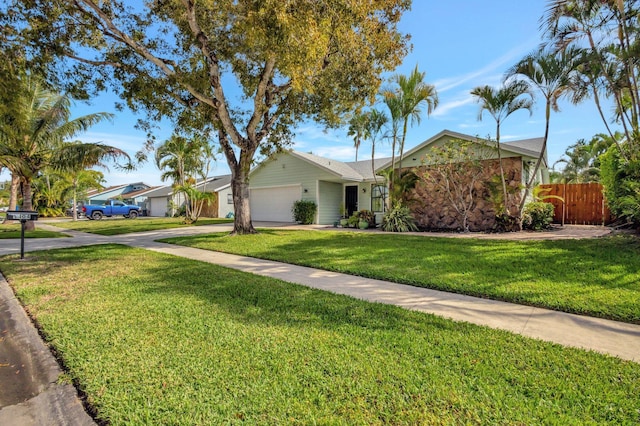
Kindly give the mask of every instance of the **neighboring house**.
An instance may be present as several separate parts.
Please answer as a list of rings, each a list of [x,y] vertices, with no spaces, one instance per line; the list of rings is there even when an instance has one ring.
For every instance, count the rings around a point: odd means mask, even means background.
[[[120,195],[120,196],[125,203],[141,207],[141,213],[144,217],[148,215],[148,193],[162,187],[158,186],[153,186],[148,188],[144,189],[126,192]]]
[[[88,192],[87,197],[88,204],[104,204],[105,201],[121,197],[127,200],[127,194],[133,194],[147,190],[151,188],[150,186],[142,182],[137,182],[135,183],[121,185],[108,187],[96,192]],[[144,202],[144,200],[138,199],[139,202]]]
[[[258,221],[270,221],[293,222],[291,208],[296,200],[312,200],[318,205],[315,224],[331,224],[341,217],[342,210],[348,216],[357,210],[368,209],[376,213],[376,222],[380,223],[384,212],[388,190],[381,175],[382,171],[391,167],[391,158],[375,159],[372,166],[372,160],[353,162],[343,162],[296,151],[285,151],[275,154],[258,165],[250,174],[250,198],[252,219]],[[526,179],[534,166],[542,146],[542,138],[531,139],[501,143],[503,163],[515,181],[510,183],[516,187]],[[402,166],[411,169],[423,166],[423,158],[435,144],[443,144],[451,140],[460,139],[478,142],[477,138],[448,130],[444,130],[405,153]],[[537,180],[541,183],[548,183],[548,173],[545,154],[543,163]],[[492,165],[486,169],[488,174],[495,174],[496,160],[486,160]],[[422,202],[423,210],[438,211],[443,206],[426,206]]]
[[[376,159],[372,169],[372,161],[343,162],[296,151],[285,151],[275,154],[258,165],[250,174],[250,200],[252,220],[265,221],[293,222],[291,209],[296,200],[312,200],[318,205],[315,223],[322,224],[331,224],[340,219],[342,209],[346,215],[350,215],[355,211],[363,209],[373,210],[377,215],[378,223],[382,216],[387,192],[382,178],[374,175],[373,170],[386,163],[388,159]]]
[[[231,191],[230,183],[231,175],[225,175],[221,176],[214,176],[198,183],[195,187],[200,191],[216,193],[216,197],[214,201],[208,205],[205,205],[201,213],[200,217],[226,217],[229,212],[233,213],[233,201],[229,203]],[[171,216],[175,215],[177,211],[184,203],[184,196],[180,193],[176,193],[171,186],[163,186],[147,193],[147,207],[149,216],[160,217]]]

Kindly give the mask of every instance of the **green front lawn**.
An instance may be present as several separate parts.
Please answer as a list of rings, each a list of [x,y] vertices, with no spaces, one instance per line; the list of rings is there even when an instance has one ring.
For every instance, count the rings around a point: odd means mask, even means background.
[[[201,218],[195,224],[191,225],[184,224],[182,218],[155,218],[151,219],[143,218],[139,218],[134,220],[121,218],[105,218],[99,221],[84,219],[80,219],[76,221],[72,221],[58,222],[52,225],[62,228],[103,235],[107,236],[166,229],[194,226],[229,223],[233,223],[233,219],[219,218]]]
[[[0,239],[21,239],[21,223],[13,223],[11,224],[4,224],[0,225]],[[65,237],[67,236],[57,232],[48,231],[35,228],[37,229],[30,231],[25,231],[25,238],[56,238]]]
[[[2,257],[0,267],[65,364],[69,377],[81,387],[100,418],[113,425],[136,424],[345,424],[575,424],[637,424],[640,418],[640,364],[522,337],[510,333],[452,321],[391,306],[370,303],[186,259],[115,245],[39,252],[28,262],[15,262],[16,256]]]
[[[552,309],[629,322],[640,323],[640,240],[632,237],[613,237],[585,240],[539,241],[515,241],[421,237],[392,234],[319,231],[261,230],[261,234],[233,237],[222,233],[191,237],[172,238],[164,241],[206,249],[280,261],[390,281],[543,307]]]

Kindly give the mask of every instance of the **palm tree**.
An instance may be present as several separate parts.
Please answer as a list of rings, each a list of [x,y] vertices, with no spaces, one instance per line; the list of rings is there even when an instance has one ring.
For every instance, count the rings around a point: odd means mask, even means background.
[[[105,182],[104,174],[98,170],[86,169],[74,170],[61,173],[61,179],[59,182],[61,189],[61,195],[66,204],[71,200],[72,210],[72,217],[74,221],[77,220],[77,213],[78,200],[86,198],[86,192],[90,189],[102,189]]]
[[[554,163],[554,169],[557,164],[565,164],[561,174],[561,178],[564,183],[577,183],[594,182],[599,180],[599,171],[593,164],[594,157],[591,148],[584,139],[580,139],[574,144],[570,146],[566,149],[564,154],[559,160]]]
[[[172,180],[174,189],[185,196],[186,216],[185,221],[191,223],[196,221],[203,204],[207,198],[202,191],[196,191],[197,177],[206,180],[210,163],[213,158],[213,153],[210,145],[205,138],[198,136],[189,139],[179,135],[173,135],[157,148],[155,156],[156,165],[160,170],[164,170],[161,176],[161,181]]]
[[[384,127],[388,121],[388,117],[382,112],[376,109],[373,109],[366,114],[366,117],[364,129],[364,137],[370,141],[372,149],[371,154],[371,165],[375,183],[377,184],[374,161],[375,157],[375,151],[377,140]]]
[[[476,87],[470,93],[477,98],[477,102],[481,104],[477,120],[481,121],[484,111],[489,112],[496,122],[496,143],[500,172],[500,176],[503,194],[503,204],[504,209],[503,214],[508,215],[507,192],[504,169],[503,167],[500,142],[500,127],[502,122],[511,114],[521,109],[525,109],[532,113],[533,102],[532,98],[524,98],[523,95],[531,95],[528,84],[522,81],[510,80],[501,87],[497,89],[488,85]]]
[[[85,164],[89,163],[85,157],[96,160],[95,153],[91,153],[96,144],[77,144],[73,147],[64,146],[64,142],[97,123],[113,116],[106,113],[91,114],[70,120],[70,98],[48,90],[40,80],[29,74],[24,74],[17,80],[20,85],[17,96],[10,100],[12,104],[0,123],[0,164],[12,172],[12,181],[18,180],[22,186],[23,210],[32,210],[32,194],[31,183],[41,170],[47,167],[68,167],[72,160],[82,158]],[[27,229],[34,229],[34,222],[27,222]],[[126,155],[115,148],[109,147],[112,153],[119,151],[119,155]],[[100,150],[107,146],[98,144]],[[11,195],[17,199],[17,192]]]
[[[436,90],[434,86],[424,82],[425,72],[420,72],[417,65],[409,76],[399,74],[394,76],[392,79],[398,86],[392,90],[387,89],[383,94],[385,98],[389,97],[397,99],[399,111],[403,126],[399,150],[399,169],[401,169],[405,142],[409,123],[414,124],[419,124],[421,120],[423,103],[427,105],[427,116],[429,116],[438,105],[438,98]]]
[[[73,221],[77,220],[77,213],[76,208],[78,191],[83,180],[87,180],[91,177],[95,181],[98,176],[88,172],[100,173],[99,172],[87,170],[93,167],[98,167],[109,170],[105,160],[116,161],[120,158],[126,158],[128,161],[126,165],[117,167],[127,170],[133,169],[129,156],[123,151],[117,148],[99,143],[84,143],[77,141],[72,142],[65,142],[53,153],[52,158],[53,168],[67,173],[71,180],[72,203],[73,209]]]
[[[520,216],[535,180],[536,175],[545,156],[549,132],[549,127],[551,111],[559,112],[558,102],[560,98],[567,95],[573,88],[573,81],[572,76],[578,65],[577,58],[568,52],[553,53],[541,49],[528,55],[508,70],[506,79],[513,77],[522,78],[541,93],[545,99],[545,131],[541,151],[531,175],[527,181],[524,193],[520,203],[519,210]]]
[[[390,137],[392,141],[392,155],[391,168],[388,175],[388,181],[390,186],[392,187],[394,182],[395,164],[395,160],[398,137],[402,115],[400,100],[398,97],[392,95],[392,92],[384,91],[383,94],[385,103],[390,112],[391,120],[391,132]],[[392,205],[394,200],[391,200]]]
[[[355,149],[356,147],[355,161],[358,161],[358,151],[362,140],[364,136],[366,120],[367,120],[366,113],[357,113],[352,116],[349,122],[348,136],[353,136],[354,144]]]

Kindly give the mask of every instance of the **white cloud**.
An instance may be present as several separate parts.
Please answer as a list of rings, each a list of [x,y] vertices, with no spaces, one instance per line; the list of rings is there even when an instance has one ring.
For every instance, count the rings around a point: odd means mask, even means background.
[[[505,65],[510,65],[530,51],[534,47],[538,44],[540,38],[536,35],[528,40],[528,41],[513,48],[498,58],[483,67],[458,76],[454,76],[436,81],[434,84],[439,94],[443,93],[466,83],[476,81],[482,81],[477,84],[493,84],[490,82],[500,81],[502,76],[497,74],[496,71],[504,72]],[[470,86],[475,86],[475,83]]]
[[[453,110],[470,104],[474,102],[474,98],[470,95],[466,95],[466,96],[453,99],[447,102],[439,104],[438,106],[431,115],[432,117],[437,118],[442,117],[448,114]]]

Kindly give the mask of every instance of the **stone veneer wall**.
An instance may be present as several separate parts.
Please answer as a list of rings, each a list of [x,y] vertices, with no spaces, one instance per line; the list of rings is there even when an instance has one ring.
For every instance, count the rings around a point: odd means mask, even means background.
[[[410,207],[419,226],[424,229],[437,230],[462,230],[462,221],[460,216],[447,200],[444,195],[435,190],[432,185],[421,179],[412,193],[412,197],[415,201],[410,203]],[[483,161],[484,174],[476,186],[477,195],[475,209],[470,212],[468,218],[469,230],[474,231],[488,231],[494,229],[496,213],[489,198],[489,192],[484,183],[500,173],[499,163],[497,159]],[[502,159],[507,185],[514,190],[520,186],[522,181],[522,161],[520,157]],[[516,214],[521,197],[521,191],[515,191],[514,195],[508,197],[508,205],[511,214]]]

